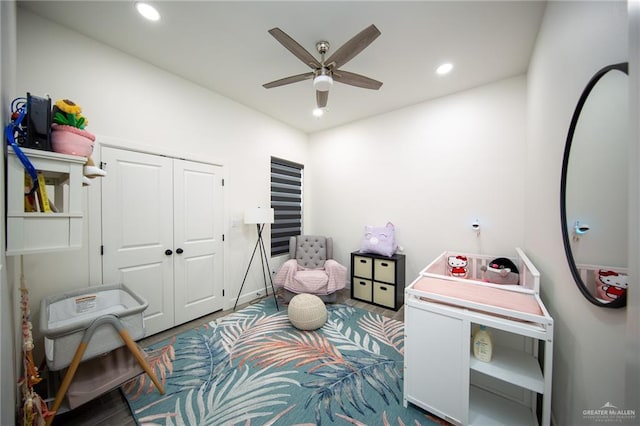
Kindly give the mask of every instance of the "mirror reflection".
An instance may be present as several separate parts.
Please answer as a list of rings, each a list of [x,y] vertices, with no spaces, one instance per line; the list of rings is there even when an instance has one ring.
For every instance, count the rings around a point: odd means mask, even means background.
[[[614,307],[625,306],[628,283],[627,268],[628,188],[628,142],[629,138],[628,113],[628,80],[626,64],[617,64],[600,70],[588,84],[576,108],[565,150],[563,169],[562,205],[563,209],[563,234],[568,261],[579,289],[589,301],[599,306]]]

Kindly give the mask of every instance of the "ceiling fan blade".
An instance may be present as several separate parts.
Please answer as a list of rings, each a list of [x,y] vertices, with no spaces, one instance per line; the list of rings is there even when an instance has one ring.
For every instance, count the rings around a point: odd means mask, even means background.
[[[377,90],[381,87],[383,83],[365,76],[350,72],[341,70],[335,70],[332,74],[333,79],[338,82],[362,88]]]
[[[322,108],[326,107],[328,100],[328,96],[329,92],[327,91],[316,91],[317,106],[318,108]]]
[[[310,79],[314,77],[314,72],[309,72],[307,73],[291,76],[270,82],[262,85],[265,88],[271,88],[289,84],[294,83],[301,81]]]
[[[342,66],[362,51],[382,33],[372,24],[353,37],[332,54],[325,62],[326,66],[336,69]]]
[[[287,49],[303,62],[313,69],[316,69],[321,67],[320,63],[318,62],[316,58],[297,42],[279,28],[274,28],[268,31],[269,33]]]

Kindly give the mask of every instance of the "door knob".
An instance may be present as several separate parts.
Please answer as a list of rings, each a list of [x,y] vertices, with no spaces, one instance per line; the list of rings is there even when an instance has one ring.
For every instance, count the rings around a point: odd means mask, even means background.
[[[164,251],[165,255],[169,256],[173,254],[172,250],[168,249]]]
[[[178,248],[177,250],[176,248],[176,252],[177,254],[181,254],[183,253],[183,249],[182,248]]]

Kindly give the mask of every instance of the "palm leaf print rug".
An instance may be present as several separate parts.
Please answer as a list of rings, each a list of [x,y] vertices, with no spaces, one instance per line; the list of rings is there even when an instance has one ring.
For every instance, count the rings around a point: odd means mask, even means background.
[[[322,328],[315,331],[299,331],[290,324],[285,307],[276,312],[274,300],[264,300],[242,310],[202,325],[145,349],[151,366],[166,388],[166,395],[161,395],[145,373],[125,384],[121,388],[138,425],[245,425],[433,425],[440,422],[412,405],[403,408],[403,323],[380,315],[344,305],[328,305],[328,320]]]

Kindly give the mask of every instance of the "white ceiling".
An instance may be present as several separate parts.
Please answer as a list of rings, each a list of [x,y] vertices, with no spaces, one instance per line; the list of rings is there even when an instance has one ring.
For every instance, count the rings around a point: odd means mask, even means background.
[[[196,83],[308,133],[315,132],[526,72],[545,6],[544,1],[276,1],[152,1],[162,16],[159,22],[146,21],[137,14],[132,1],[51,1],[20,1],[19,6]],[[270,28],[280,28],[318,58],[315,45],[318,40],[327,40],[332,45],[329,54],[370,24],[374,24],[382,33],[374,42],[342,68],[383,82],[381,89],[376,91],[335,83],[330,91],[327,114],[318,119],[310,114],[315,105],[315,93],[310,80],[270,89],[263,88],[262,84],[281,78],[310,71],[308,67],[288,51],[267,32]],[[437,76],[434,71],[444,61],[454,62],[455,68],[448,76]]]

